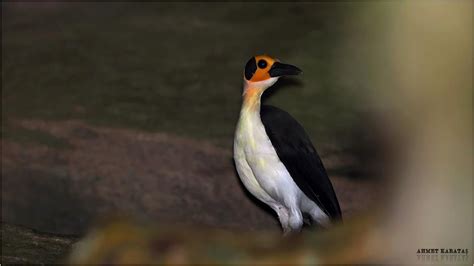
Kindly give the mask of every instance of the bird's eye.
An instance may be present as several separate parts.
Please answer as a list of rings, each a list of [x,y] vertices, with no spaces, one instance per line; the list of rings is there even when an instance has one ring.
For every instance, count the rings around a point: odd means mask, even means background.
[[[268,63],[264,60],[262,59],[258,61],[258,67],[264,69],[262,68],[266,68],[267,64]]]

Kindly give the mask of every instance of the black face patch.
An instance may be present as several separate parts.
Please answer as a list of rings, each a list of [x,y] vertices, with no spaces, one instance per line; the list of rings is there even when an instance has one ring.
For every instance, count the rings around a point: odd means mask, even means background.
[[[266,68],[267,66],[267,62],[263,59],[262,59],[258,61],[258,67],[262,69]]]
[[[250,80],[254,74],[257,69],[257,65],[256,62],[255,57],[253,57],[246,63],[245,70],[245,78],[248,80]]]

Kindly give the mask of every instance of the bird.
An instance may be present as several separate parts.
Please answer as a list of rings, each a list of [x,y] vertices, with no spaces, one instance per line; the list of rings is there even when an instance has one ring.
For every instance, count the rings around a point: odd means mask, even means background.
[[[261,98],[264,92],[274,84],[281,76],[297,75],[302,72],[298,67],[283,63],[267,55],[252,56],[246,64],[243,75],[243,85],[242,104],[235,132],[233,147],[233,156],[237,172],[245,188],[255,197],[267,205],[276,212],[284,235],[300,232],[305,221],[304,217],[309,217],[310,223],[315,224],[322,228],[328,228],[334,223],[342,221],[342,216],[340,206],[332,184],[321,160],[308,135],[303,128],[289,113],[273,106],[261,104]]]

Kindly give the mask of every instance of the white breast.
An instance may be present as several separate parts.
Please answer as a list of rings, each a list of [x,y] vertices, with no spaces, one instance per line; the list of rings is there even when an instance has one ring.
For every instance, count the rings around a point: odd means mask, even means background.
[[[242,112],[239,121],[234,142],[234,155],[239,175],[247,189],[255,196],[269,205],[272,201],[281,202],[292,201],[293,204],[298,204],[302,193],[279,158],[268,136],[262,123],[258,112]]]
[[[302,212],[308,213],[315,222],[326,225],[329,221],[328,217],[317,204],[307,197],[299,188],[284,165],[280,160],[269,138],[261,121],[259,112],[247,110],[243,109],[237,127],[234,142],[234,158],[239,176],[246,188],[257,198],[271,207],[278,215],[284,231],[293,230],[299,230],[303,223]]]

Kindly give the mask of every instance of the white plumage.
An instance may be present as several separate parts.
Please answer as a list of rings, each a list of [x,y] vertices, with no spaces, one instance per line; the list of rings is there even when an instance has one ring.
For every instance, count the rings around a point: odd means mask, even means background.
[[[302,192],[292,178],[284,165],[280,160],[265,130],[260,117],[260,95],[255,95],[256,99],[249,98],[245,101],[240,114],[240,118],[237,125],[234,142],[234,158],[239,176],[247,189],[258,199],[270,206],[277,214],[285,233],[300,230],[303,224],[303,219],[302,212],[308,213],[314,220],[322,224],[326,224],[328,220],[327,215],[312,201]]]

